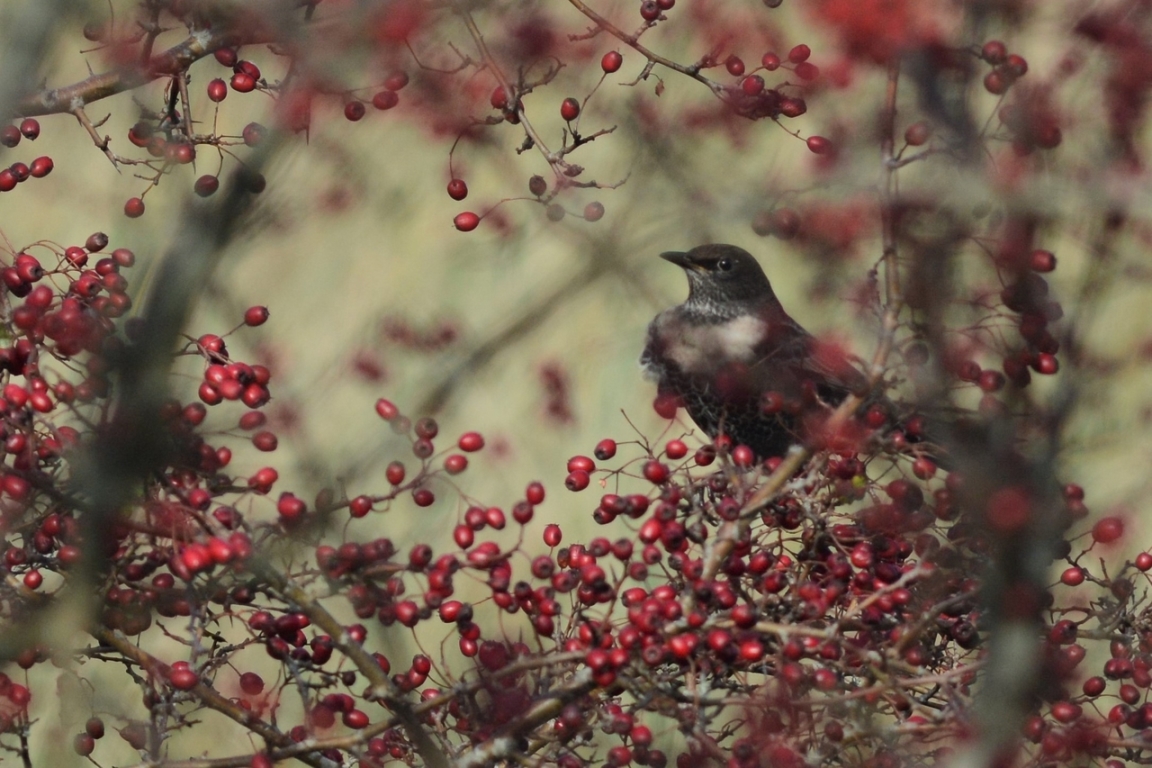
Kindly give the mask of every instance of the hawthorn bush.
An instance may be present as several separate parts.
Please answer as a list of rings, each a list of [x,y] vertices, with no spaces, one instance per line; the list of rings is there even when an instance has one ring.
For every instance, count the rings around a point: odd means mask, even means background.
[[[0,745],[25,765],[62,760],[61,741],[94,763],[176,767],[403,765],[724,766],[1083,765],[1152,762],[1152,629],[1142,481],[1128,494],[1095,467],[1093,444],[1142,458],[1131,386],[1148,353],[1138,287],[1147,283],[1146,99],[1152,84],[1152,22],[1145,3],[1123,0],[1093,6],[844,0],[788,4],[700,0],[547,4],[147,0],[90,7],[74,19],[63,2],[14,4],[0,52],[2,268],[0,535],[5,578],[0,589]],[[426,267],[440,239],[482,252],[540,245],[555,229],[591,255],[577,276],[462,353],[451,306],[431,325],[391,315],[374,343],[405,351],[398,371],[361,344],[350,365],[379,399],[360,402],[360,420],[396,437],[323,483],[281,460],[311,408],[337,434],[330,402],[277,395],[284,376],[266,349],[279,332],[268,308],[223,303],[229,331],[204,332],[194,306],[219,299],[220,256],[282,221],[292,159],[308,152],[353,178],[326,131],[343,121],[377,133],[386,165],[406,153],[414,130],[445,167],[435,198],[411,178],[408,200],[441,224],[413,260]],[[580,412],[645,402],[652,394],[636,374],[612,386],[620,403],[588,397],[558,349],[534,369],[544,398],[537,424],[509,419],[494,441],[446,406],[496,358],[606,275],[629,286],[633,324],[612,329],[634,360],[647,317],[668,303],[636,276],[658,251],[708,240],[751,242],[812,266],[804,297],[778,292],[787,307],[830,298],[856,312],[826,343],[855,345],[872,389],[911,405],[898,427],[855,395],[835,410],[766,398],[764,407],[804,409],[809,429],[789,454],[758,463],[746,447],[700,437],[675,403],[657,402],[611,436],[574,442]],[[133,187],[102,231],[76,240],[60,191],[41,217],[17,217],[15,200],[68,175],[81,150],[38,154],[42,134],[101,157],[109,188]],[[540,432],[569,462],[539,483],[508,463],[487,465],[524,491],[511,498],[478,498],[469,464]],[[88,76],[41,84],[55,48],[89,64]],[[162,258],[142,228],[157,216],[170,244]],[[1083,486],[1100,486],[1108,512],[1091,515]],[[320,219],[354,203],[333,192]],[[404,293],[399,249],[384,248]],[[416,381],[419,366],[441,375],[435,387]],[[145,282],[136,255],[156,265]]]

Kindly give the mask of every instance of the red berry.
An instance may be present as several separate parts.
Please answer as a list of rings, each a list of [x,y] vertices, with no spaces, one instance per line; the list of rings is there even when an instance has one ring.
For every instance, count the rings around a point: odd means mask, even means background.
[[[366,112],[366,108],[363,102],[357,100],[346,103],[344,109],[344,114],[346,119],[353,122],[361,120],[364,116]]]
[[[614,457],[617,449],[617,445],[615,441],[610,439],[604,439],[598,443],[594,451],[595,458],[601,461],[605,461]]]
[[[375,409],[378,415],[383,419],[390,422],[396,419],[400,416],[400,411],[392,402],[383,398],[376,400]]]
[[[818,67],[810,62],[805,61],[798,64],[794,67],[794,73],[802,80],[809,82],[815,80],[819,77],[820,71]]]
[[[646,479],[654,484],[661,484],[667,481],[670,476],[670,472],[667,466],[655,460],[651,460],[646,462],[643,468],[643,474]]]
[[[794,64],[798,64],[807,61],[811,54],[811,50],[810,47],[804,44],[799,44],[791,49],[788,54],[788,60]]]
[[[1111,516],[1100,519],[1093,527],[1092,532],[1092,537],[1095,542],[1103,544],[1108,544],[1120,539],[1124,532],[1124,521],[1120,518],[1115,516]]]
[[[1031,253],[1029,265],[1032,270],[1039,273],[1045,273],[1053,271],[1056,267],[1056,256],[1051,252],[1046,250],[1038,249]]]
[[[560,110],[561,117],[566,121],[570,122],[574,120],[579,116],[581,108],[579,102],[574,98],[569,97],[564,99],[561,105]]]
[[[468,193],[468,189],[466,183],[461,179],[453,178],[447,186],[448,195],[453,199],[458,201],[464,199]]]
[[[409,83],[409,77],[405,71],[399,70],[389,74],[384,81],[383,85],[386,90],[391,91],[398,91],[404,88]]]
[[[216,176],[208,175],[203,175],[197,179],[194,185],[194,192],[201,197],[207,197],[216,192],[219,186],[219,181]]]
[[[35,178],[41,178],[46,176],[54,169],[54,164],[51,158],[46,156],[35,158],[30,167],[30,175]]]
[[[254,327],[262,325],[268,320],[270,314],[268,308],[261,306],[253,306],[246,310],[244,316],[244,321],[247,326]]]
[[[755,96],[759,94],[764,90],[765,84],[763,78],[758,75],[751,75],[741,80],[741,88],[744,93],[749,96]]]
[[[373,106],[377,109],[382,111],[391,109],[397,105],[399,100],[398,94],[394,91],[388,90],[384,90],[374,95],[372,100]]]
[[[920,122],[914,123],[907,128],[904,135],[906,143],[910,146],[921,146],[926,143],[931,136],[931,128],[926,122]]]
[[[731,451],[731,456],[733,463],[738,467],[744,468],[751,467],[755,462],[755,456],[751,448],[745,445],[738,445]]]
[[[533,505],[540,505],[545,499],[545,489],[542,483],[538,482],[531,482],[526,488],[525,493],[525,497],[528,502]]]
[[[1060,579],[1063,584],[1067,586],[1078,586],[1084,582],[1085,578],[1085,573],[1080,567],[1070,567],[1063,572]]]
[[[550,524],[545,527],[543,534],[543,539],[545,544],[550,547],[556,547],[562,542],[562,531],[559,525],[554,524]]]
[[[646,21],[651,22],[657,20],[660,15],[660,9],[657,3],[653,0],[644,0],[641,5],[640,10],[641,17]]]
[[[982,48],[981,53],[981,57],[988,63],[995,65],[1001,63],[1005,58],[1007,54],[1007,50],[1005,45],[1002,41],[993,40],[985,43]]]
[[[936,464],[932,460],[925,457],[919,457],[914,460],[912,467],[913,474],[920,479],[929,479],[935,475],[937,470]]]
[[[259,695],[264,690],[264,681],[258,674],[251,672],[244,672],[240,678],[240,685],[241,689],[246,695],[253,696]]]
[[[1012,78],[1017,79],[1024,76],[1028,70],[1028,65],[1025,59],[1015,54],[1011,54],[1006,57],[1004,64],[1005,70]]]
[[[472,212],[464,212],[459,214],[454,218],[453,222],[456,229],[462,232],[469,232],[474,230],[480,224],[480,217],[476,214]]]
[[[725,66],[729,74],[736,77],[743,75],[745,71],[744,61],[734,54],[728,57],[725,61]]]
[[[93,737],[87,733],[81,733],[74,736],[73,747],[74,751],[79,755],[84,757],[88,756],[94,751],[95,743]]]
[[[1047,353],[1038,353],[1032,364],[1033,369],[1043,375],[1052,375],[1058,372],[1059,368],[1059,362],[1055,355]]]
[[[578,492],[584,490],[588,486],[590,479],[588,472],[581,470],[577,470],[569,473],[565,481],[565,485],[567,489],[574,492]]]
[[[623,58],[621,54],[617,51],[609,51],[601,58],[601,67],[605,73],[613,73],[619,70],[622,64]]]
[[[0,144],[10,148],[18,145],[22,137],[18,127],[11,125],[7,125],[0,129]]]
[[[1134,563],[1135,567],[1140,571],[1145,572],[1152,569],[1152,555],[1147,552],[1142,552],[1136,556]]]
[[[223,79],[218,78],[210,81],[207,87],[207,94],[210,100],[217,103],[223,101],[226,97],[228,92],[227,85]]]
[[[125,215],[130,218],[137,218],[144,214],[145,209],[145,205],[142,199],[137,197],[130,198],[125,204],[124,209]]]
[[[827,154],[832,148],[832,142],[827,138],[820,136],[812,136],[805,140],[808,148],[813,154],[822,155]]]
[[[20,124],[19,129],[21,134],[26,138],[30,140],[35,140],[40,134],[40,124],[35,118],[25,118]]]
[[[169,679],[175,689],[185,691],[195,688],[199,681],[197,674],[186,666],[182,668],[173,668],[169,675]]]
[[[591,222],[595,222],[599,220],[603,217],[605,210],[604,206],[599,201],[594,201],[587,204],[584,209],[584,220]]]
[[[475,452],[481,450],[484,446],[484,440],[481,434],[477,432],[467,432],[458,439],[458,447],[465,452]]]
[[[243,72],[238,72],[233,75],[230,82],[232,88],[238,92],[245,93],[253,91],[256,86],[256,79]]]
[[[779,68],[781,61],[778,55],[772,52],[768,52],[763,55],[761,62],[762,66],[768,71],[774,71]]]
[[[983,82],[985,88],[990,94],[999,95],[1005,93],[1009,86],[1009,82],[999,71],[992,71],[985,76]]]

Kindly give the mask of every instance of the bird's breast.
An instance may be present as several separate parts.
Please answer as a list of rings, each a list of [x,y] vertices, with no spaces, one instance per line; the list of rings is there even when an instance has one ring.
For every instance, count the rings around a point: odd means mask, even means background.
[[[674,313],[665,313],[656,319],[655,335],[664,357],[685,374],[714,374],[718,369],[734,364],[752,365],[757,361],[757,348],[767,336],[769,328],[766,322],[757,316],[749,314],[715,323],[704,323]]]

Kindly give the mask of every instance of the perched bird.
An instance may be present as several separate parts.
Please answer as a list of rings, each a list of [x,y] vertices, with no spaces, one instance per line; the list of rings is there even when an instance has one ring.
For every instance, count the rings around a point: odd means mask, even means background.
[[[852,393],[865,393],[868,381],[841,350],[818,341],[786,313],[757,261],[746,251],[733,245],[707,244],[685,252],[665,252],[660,257],[683,268],[689,281],[689,297],[684,303],[658,314],[649,326],[641,363],[647,376],[658,383],[658,402],[671,400],[684,407],[697,425],[713,439],[724,434],[736,445],[747,445],[760,459],[783,455],[791,445],[803,441],[809,417],[827,413]]]

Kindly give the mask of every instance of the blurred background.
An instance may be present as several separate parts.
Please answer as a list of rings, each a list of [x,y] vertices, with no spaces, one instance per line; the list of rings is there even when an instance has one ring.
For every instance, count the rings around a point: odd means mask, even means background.
[[[686,416],[671,424],[653,412],[654,385],[642,378],[637,362],[649,319],[687,296],[685,277],[657,254],[709,242],[740,244],[761,260],[787,310],[810,331],[845,341],[862,358],[871,356],[877,329],[871,272],[880,258],[878,113],[885,71],[850,58],[848,44],[803,5],[682,1],[641,42],[684,66],[714,52],[718,63],[706,75],[731,86],[723,61],[734,54],[755,70],[764,54],[807,44],[822,77],[801,87],[808,114],[779,122],[738,118],[702,83],[657,65],[645,80],[643,58],[604,33],[581,41],[591,22],[568,3],[479,4],[471,10],[494,56],[513,77],[518,63],[534,57],[528,80],[563,61],[556,77],[522,99],[535,131],[554,150],[567,130],[559,112],[563,98],[585,99],[579,133],[614,129],[566,157],[603,188],[563,190],[553,201],[568,212],[556,222],[527,189],[532,175],[557,180],[538,148],[525,149],[522,125],[473,125],[491,116],[492,73],[472,66],[444,74],[478,52],[463,23],[445,12],[403,45],[373,51],[365,42],[312,52],[332,94],[313,100],[311,124],[274,157],[254,215],[203,286],[187,334],[226,333],[241,324],[247,306],[267,305],[272,319],[260,328],[241,328],[226,339],[232,358],[271,367],[273,401],[266,408],[281,445],[271,456],[252,450],[238,430],[219,442],[234,446],[233,470],[242,477],[269,463],[281,472],[278,486],[309,498],[326,486],[351,495],[386,492],[385,467],[395,458],[416,466],[407,437],[396,435],[372,410],[377,397],[390,398],[407,416],[436,416],[444,448],[464,431],[481,431],[488,446],[455,481],[464,496],[441,483],[436,504],[421,511],[406,498],[347,533],[351,537],[426,541],[442,552],[470,498],[511,509],[529,481],[542,480],[549,494],[529,535],[537,538],[544,522],[561,522],[571,542],[601,533],[590,519],[599,494],[569,495],[562,486],[569,456],[590,453],[599,439],[662,441],[694,430]],[[933,200],[991,234],[1005,212],[1029,206],[1039,213],[1044,244],[1060,261],[1051,283],[1081,323],[1080,409],[1070,424],[1062,469],[1086,487],[1091,508],[1123,509],[1138,524],[1146,509],[1152,311],[1150,307],[1146,175],[1101,170],[1108,148],[1094,104],[1110,63],[1082,55],[1069,3],[1015,4],[1018,12],[981,15],[947,3],[927,3],[911,20],[945,39],[1002,37],[1031,64],[1028,79],[1048,85],[1066,127],[1064,144],[1035,173],[1020,173],[1008,149],[987,159],[990,172],[969,173],[948,156],[948,126],[936,125],[938,154],[900,171],[900,191],[911,200]],[[129,275],[138,307],[182,217],[196,210],[192,187],[197,176],[235,169],[242,145],[222,155],[202,145],[194,165],[175,168],[153,186],[131,166],[113,167],[71,115],[42,116],[40,138],[0,152],[0,165],[48,154],[56,170],[0,197],[0,243],[11,254],[40,241],[73,246],[99,230],[140,258]],[[111,68],[109,50],[83,36],[87,24],[132,26],[130,4],[76,3],[55,22],[39,70],[19,73],[25,84],[65,85]],[[231,93],[218,107],[202,96],[209,80],[232,75],[210,55],[192,65],[188,85],[200,131],[237,137],[249,122],[278,126],[274,102],[266,93]],[[165,84],[157,82],[92,103],[87,114],[120,155],[144,157],[126,138],[142,111],[162,108]],[[342,109],[350,95],[370,101],[383,75],[398,68],[410,75],[396,107],[349,122]],[[1092,251],[1094,228],[1103,211],[1120,203],[1136,219],[1106,256]],[[239,51],[272,83],[285,76],[286,60],[255,44]],[[204,363],[191,357],[176,364],[175,388],[184,403],[194,400]],[[784,208],[803,212],[795,237],[762,236],[764,216]],[[912,122],[934,119],[912,87],[902,90],[898,135]],[[976,243],[958,278],[1000,290]],[[634,3],[602,2],[595,10],[630,31],[641,24]],[[973,85],[970,102],[977,124],[992,123],[1001,100]],[[378,13],[376,4],[323,3],[316,18]],[[227,403],[210,410],[209,424],[232,431],[243,408]],[[832,139],[836,158],[815,155],[790,131]],[[485,215],[476,231],[460,232],[451,223],[462,210]],[[600,57],[620,49],[624,66],[602,79]],[[469,196],[458,203],[444,189],[453,176],[466,180]],[[145,192],[146,214],[129,220],[123,203]],[[156,40],[157,52],[184,39],[186,30],[171,29]],[[592,201],[604,205],[603,219],[588,222],[579,216]],[[792,73],[760,73],[773,88]],[[1050,378],[1036,383],[1042,397],[1059,385]]]

